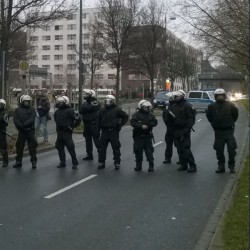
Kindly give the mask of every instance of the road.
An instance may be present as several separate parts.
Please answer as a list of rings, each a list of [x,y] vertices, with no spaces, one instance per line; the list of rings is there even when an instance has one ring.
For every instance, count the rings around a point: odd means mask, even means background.
[[[195,156],[198,169],[197,173],[178,172],[176,162],[177,158],[175,149],[172,164],[168,165],[162,164],[165,147],[164,141],[165,127],[160,118],[158,127],[154,131],[156,143],[155,148],[155,173],[147,173],[147,163],[143,163],[143,170],[140,174],[133,171],[135,164],[132,152],[132,129],[128,125],[121,130],[122,154],[121,171],[114,171],[110,147],[105,170],[97,170],[97,161],[85,163],[80,159],[85,153],[84,144],[80,143],[76,145],[77,154],[80,162],[78,170],[72,171],[69,156],[67,169],[57,169],[58,157],[55,150],[40,154],[38,158],[38,166],[37,170],[32,170],[28,158],[23,159],[23,169],[17,170],[10,167],[0,170],[0,249],[16,249],[21,250],[38,249],[55,250],[59,249],[126,250],[159,250],[163,249],[178,250],[192,250],[199,239],[231,176],[228,171],[224,174],[218,176],[214,172],[217,166],[214,150],[212,148],[214,138],[212,130],[206,119],[205,114],[199,113],[194,127],[195,131],[192,135],[192,150]],[[247,124],[246,116],[241,110],[235,133],[240,149]],[[62,189],[82,180],[82,183],[63,192]],[[55,195],[55,192],[60,190],[59,194]],[[84,181],[87,176],[89,180]]]

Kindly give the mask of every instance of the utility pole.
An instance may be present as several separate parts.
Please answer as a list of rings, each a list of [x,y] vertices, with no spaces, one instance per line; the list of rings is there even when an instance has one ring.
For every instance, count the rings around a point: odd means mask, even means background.
[[[78,108],[80,109],[82,102],[82,93],[83,77],[83,70],[82,53],[82,0],[80,0],[80,13],[79,32],[79,97]]]
[[[2,52],[2,99],[6,98],[5,97],[5,53],[7,52],[3,51]]]

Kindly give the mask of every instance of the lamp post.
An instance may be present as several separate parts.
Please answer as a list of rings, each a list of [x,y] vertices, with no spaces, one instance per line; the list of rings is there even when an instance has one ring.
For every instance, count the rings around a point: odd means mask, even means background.
[[[78,106],[80,109],[82,102],[82,93],[83,77],[83,70],[82,53],[82,0],[80,0],[80,11],[79,16],[80,20],[79,25],[80,26],[79,29],[79,97]]]

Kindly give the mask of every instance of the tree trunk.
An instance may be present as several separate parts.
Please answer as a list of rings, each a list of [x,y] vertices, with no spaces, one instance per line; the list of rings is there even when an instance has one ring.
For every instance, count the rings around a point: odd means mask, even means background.
[[[92,71],[91,76],[90,89],[93,89],[94,81],[94,73]]]
[[[120,71],[120,66],[118,63],[116,70],[117,68],[116,73],[116,83],[115,87],[116,97],[115,95],[116,99],[116,103],[119,104],[120,87],[119,85],[120,81],[120,73],[119,75]]]

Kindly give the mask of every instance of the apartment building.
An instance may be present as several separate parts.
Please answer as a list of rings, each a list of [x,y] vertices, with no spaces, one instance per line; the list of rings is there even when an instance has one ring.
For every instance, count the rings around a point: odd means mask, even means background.
[[[54,89],[58,89],[67,88],[68,83],[74,88],[78,88],[79,70],[78,72],[79,58],[78,54],[79,48],[79,19],[80,17],[79,12],[76,12],[68,17],[45,26],[42,28],[35,28],[30,30],[28,39],[30,43],[29,60],[30,65],[34,65],[40,68],[46,68],[51,77],[46,78],[47,86],[53,86]],[[96,72],[95,76],[94,85],[95,88],[113,88],[115,81],[115,70],[112,64],[103,63]],[[99,8],[84,8],[82,18],[82,29],[83,37],[82,35],[83,53],[86,53],[90,40],[89,22],[95,18],[100,18]],[[85,87],[90,86],[90,77],[88,73],[84,75],[86,79],[85,83]],[[31,85],[35,83],[35,79],[31,79]],[[85,62],[87,65],[87,59]]]

